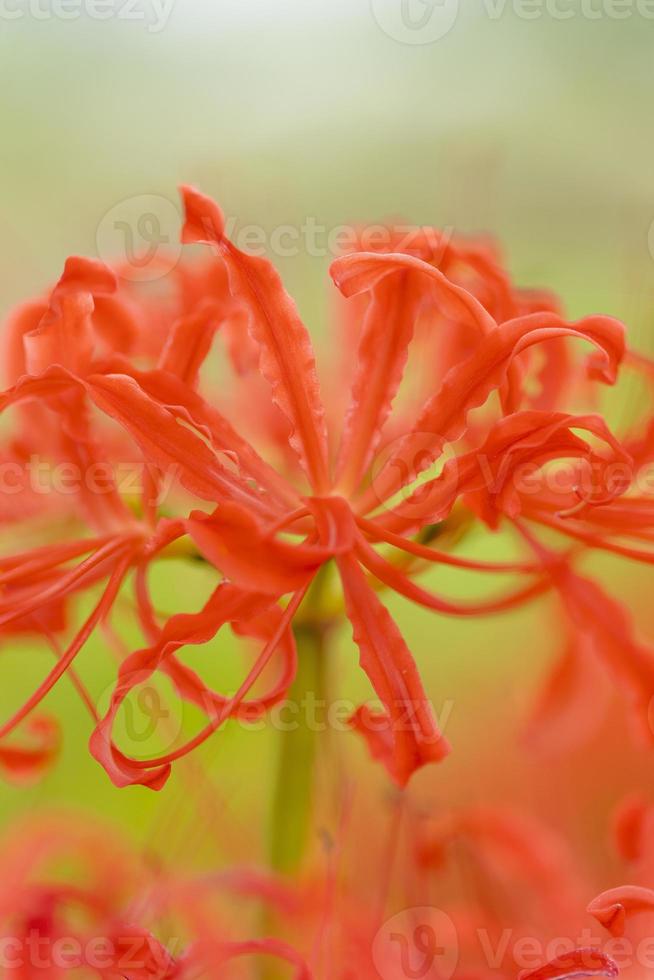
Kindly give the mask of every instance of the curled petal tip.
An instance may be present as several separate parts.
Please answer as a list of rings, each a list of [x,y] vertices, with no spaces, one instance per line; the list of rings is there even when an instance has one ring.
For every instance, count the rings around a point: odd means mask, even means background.
[[[617,903],[603,909],[593,912],[595,919],[614,936],[623,936],[625,930],[626,912],[623,905]]]
[[[117,278],[112,269],[100,260],[81,256],[71,256],[66,259],[63,273],[55,287],[54,294],[58,296],[78,292],[87,292],[94,295],[111,294],[117,291]]]
[[[626,885],[603,892],[594,899],[587,908],[587,912],[591,915],[614,936],[620,937],[624,934],[627,916],[644,912],[654,912],[654,890],[640,886]]]
[[[199,243],[208,244],[216,244],[223,239],[225,228],[224,216],[219,206],[209,197],[203,194],[191,185],[181,185],[179,189],[184,210],[185,218],[181,234],[181,242],[187,244]]]

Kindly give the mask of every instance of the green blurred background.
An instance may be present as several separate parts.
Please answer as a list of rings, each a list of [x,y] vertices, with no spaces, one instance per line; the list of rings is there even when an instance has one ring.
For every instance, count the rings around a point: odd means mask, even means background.
[[[155,197],[167,232],[179,181],[197,183],[243,225],[300,225],[309,219],[324,227],[394,218],[470,231],[491,231],[501,239],[518,283],[558,289],[573,314],[602,311],[623,317],[642,346],[651,338],[654,260],[647,242],[654,213],[653,22],[638,15],[588,17],[571,1],[572,18],[523,18],[508,3],[500,17],[490,16],[482,0],[463,0],[452,28],[434,43],[403,44],[379,26],[396,16],[399,0],[295,0],[175,0],[162,30],[151,30],[154,7],[141,0],[141,18],[127,20],[120,1],[106,20],[49,17],[8,0],[2,10],[23,9],[21,17],[0,16],[0,193],[3,222],[0,310],[55,280],[68,253],[107,254],[106,221],[134,198]],[[509,618],[473,623],[444,622],[395,600],[391,604],[418,659],[436,706],[453,702],[447,732],[457,752],[439,772],[418,776],[416,791],[429,807],[447,800],[533,799],[557,821],[574,819],[563,801],[552,802],[552,787],[572,778],[573,762],[565,759],[554,778],[546,763],[505,748],[524,716],[525,696],[557,649],[556,628],[544,604]],[[203,754],[220,811],[206,810],[178,774],[159,796],[140,789],[117,792],[87,753],[88,719],[65,680],[48,701],[65,720],[65,747],[60,765],[38,786],[20,790],[0,784],[0,823],[36,807],[77,804],[117,819],[151,847],[201,861],[208,846],[223,857],[243,856],[260,845],[276,743],[274,733],[248,733],[230,727]],[[326,327],[329,255],[309,256],[301,249],[292,257],[273,256],[319,343],[329,345]],[[0,709],[6,715],[49,667],[47,651],[12,641],[1,652]],[[211,584],[206,570],[179,564],[162,573],[159,588],[162,608],[196,607]],[[338,694],[366,696],[348,633],[342,632],[333,673]],[[84,652],[81,671],[97,696],[109,686],[114,668],[101,637]],[[632,599],[652,583],[642,569],[615,582]],[[235,677],[239,661],[221,639],[222,681]],[[343,734],[355,773],[363,773],[363,752],[353,737]],[[608,808],[620,787],[594,784],[593,794]],[[372,799],[383,798],[383,779],[360,774]],[[433,581],[455,591],[460,582],[440,573]],[[646,607],[637,613],[645,629],[654,616]],[[625,781],[643,761],[636,757]]]

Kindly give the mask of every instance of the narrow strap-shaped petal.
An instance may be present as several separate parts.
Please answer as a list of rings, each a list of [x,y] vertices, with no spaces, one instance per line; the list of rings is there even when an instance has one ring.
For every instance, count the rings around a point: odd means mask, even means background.
[[[210,440],[215,450],[232,455],[242,475],[252,479],[280,505],[297,507],[300,497],[293,487],[268,464],[261,457],[247,440],[241,436],[226,418],[197,392],[169,373],[160,370],[146,371],[136,371],[126,364],[125,373],[135,378],[142,390],[165,407],[172,414],[196,428]]]
[[[631,885],[624,885],[603,892],[590,903],[587,910],[592,916],[614,936],[623,936],[627,920],[632,915],[644,912],[654,912],[654,890],[643,887]]]
[[[146,459],[164,472],[171,473],[191,492],[202,499],[213,501],[223,498],[244,500],[256,506],[258,494],[244,480],[221,463],[214,451],[197,435],[177,420],[172,414],[146,394],[133,378],[120,375],[91,375],[86,381],[87,390],[95,403],[126,430],[137,442]]]
[[[350,554],[340,554],[336,559],[344,590],[347,614],[352,624],[354,639],[360,651],[360,662],[384,708],[384,716],[358,718],[357,729],[365,732],[364,722],[374,720],[368,744],[383,761],[392,777],[400,786],[404,786],[414,772],[425,764],[441,761],[449,752],[449,745],[437,727],[433,711],[422,686],[415,662],[396,624],[369,584],[355,557]]]
[[[501,385],[513,360],[530,346],[560,337],[576,337],[588,340],[598,348],[598,354],[591,364],[592,376],[613,384],[624,352],[624,327],[620,322],[609,317],[591,316],[571,324],[551,313],[532,315],[505,322],[488,333],[467,360],[451,369],[437,392],[426,403],[412,429],[402,439],[360,504],[360,511],[364,512],[382,504],[440,456],[446,444],[459,438],[466,429],[468,413],[484,403],[492,392]]]
[[[609,956],[597,948],[577,948],[561,955],[549,961],[545,964],[535,969],[522,971],[519,975],[519,980],[582,980],[582,978],[604,976],[611,978],[617,977],[620,971],[616,962]]]
[[[336,481],[346,495],[356,488],[369,466],[380,439],[381,431],[388,416],[404,372],[421,297],[415,281],[407,271],[398,275],[385,277],[372,291],[364,320],[358,348],[350,403],[347,413],[337,461]]]
[[[231,293],[250,312],[249,332],[260,348],[260,371],[271,386],[274,399],[291,424],[289,440],[297,454],[316,492],[324,492],[328,486],[327,441],[323,406],[320,397],[314,354],[308,333],[298,314],[295,304],[285,291],[279,275],[268,260],[243,253],[226,238],[222,216],[216,204],[193,188],[181,187],[186,216],[181,240],[188,243],[203,242],[217,246],[228,267]]]
[[[200,369],[209,352],[214,335],[219,325],[218,314],[214,303],[206,302],[190,313],[176,321],[172,328],[159,358],[159,369],[173,374],[190,387],[196,387]]]

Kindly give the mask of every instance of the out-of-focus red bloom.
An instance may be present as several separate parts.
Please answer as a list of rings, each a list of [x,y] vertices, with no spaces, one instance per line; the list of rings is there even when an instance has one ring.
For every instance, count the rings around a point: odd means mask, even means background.
[[[380,859],[387,846],[384,834],[371,836],[370,845],[378,852],[373,880],[361,877],[347,850],[358,843],[345,837],[332,842],[323,867],[292,881],[250,867],[193,873],[163,864],[155,870],[107,826],[90,827],[81,814],[42,816],[6,836],[0,849],[3,875],[0,891],[3,973],[12,980],[62,979],[71,974],[114,980],[187,980],[200,977],[250,978],[252,966],[277,959],[295,980],[403,980],[417,972],[431,980],[447,977],[505,980],[529,976],[536,980],[564,980],[569,977],[617,975],[617,965],[599,942],[585,946],[578,941],[588,920],[580,897],[586,886],[575,863],[559,839],[539,824],[505,809],[488,808],[445,814],[438,822],[416,827],[393,842],[393,868]]]

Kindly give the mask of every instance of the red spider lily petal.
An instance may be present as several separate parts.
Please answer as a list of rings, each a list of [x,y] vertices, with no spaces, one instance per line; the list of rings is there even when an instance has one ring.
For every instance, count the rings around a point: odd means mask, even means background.
[[[79,382],[69,371],[58,366],[51,366],[37,377],[24,376],[8,389],[0,394],[0,411],[4,411],[8,406],[16,404],[26,400],[47,398],[51,396],[55,396],[79,389]]]
[[[442,870],[449,855],[456,862],[458,852],[455,848],[457,844],[493,880],[498,882],[500,893],[509,889],[517,894],[525,894],[524,886],[541,896],[544,906],[556,912],[561,922],[576,914],[581,898],[577,872],[571,854],[560,838],[535,819],[510,809],[490,806],[476,806],[425,821],[419,832],[415,856],[421,867]]]
[[[182,237],[183,242],[204,242],[218,246],[228,269],[231,289],[234,298],[248,310],[250,335],[260,346],[260,371],[271,386],[274,400],[291,424],[290,441],[317,492],[325,490],[328,482],[327,465],[327,437],[311,341],[293,302],[286,292],[276,271],[266,259],[245,255],[225,238],[222,216],[215,203],[194,189],[184,185],[181,190],[186,216]]]
[[[533,583],[492,599],[477,602],[463,603],[454,603],[421,588],[400,570],[377,554],[362,538],[356,544],[356,555],[364,566],[377,578],[395,591],[418,604],[447,615],[462,616],[492,614],[515,608],[547,591],[552,586],[543,575]]]
[[[246,956],[261,956],[272,957],[290,964],[295,967],[292,980],[312,980],[313,974],[303,959],[291,945],[273,938],[267,938],[258,940],[248,940],[239,942],[211,944],[205,951],[200,944],[197,949],[192,951],[191,962],[198,957],[201,964],[204,960],[212,960],[217,967],[236,958]]]
[[[520,513],[522,504],[519,475],[552,460],[578,457],[592,465],[595,471],[593,479],[600,479],[602,470],[613,472],[612,466],[617,460],[628,465],[631,461],[599,415],[576,416],[559,413],[529,411],[515,414],[501,420],[494,425],[484,444],[477,450],[446,464],[442,479],[446,484],[453,469],[452,481],[458,494],[465,493],[474,509],[492,528],[496,527],[502,511],[513,517]],[[600,457],[573,430],[586,430],[606,443],[613,452],[611,459]],[[614,496],[628,488],[623,480],[619,486],[611,489]]]
[[[375,287],[371,295],[360,338],[350,404],[347,413],[337,461],[336,479],[346,488],[355,490],[366,471],[379,442],[381,431],[388,417],[405,369],[415,321],[422,296],[414,277],[407,273],[387,277]]]
[[[11,781],[22,783],[38,780],[57,758],[61,742],[60,726],[56,720],[47,716],[31,719],[26,728],[32,740],[22,744],[0,743],[0,770],[5,777]]]
[[[393,780],[401,787],[405,786],[414,771],[424,765],[441,761],[449,754],[450,748],[449,743],[440,735],[440,752],[433,755],[423,754],[416,756],[414,761],[407,764],[398,750],[398,742],[396,732],[396,721],[385,711],[376,710],[369,705],[363,704],[358,707],[348,720],[349,726],[363,738],[371,758],[384,766]],[[405,713],[408,718],[412,709],[408,706]]]
[[[633,717],[638,736],[650,744],[653,736],[649,720],[649,705],[654,693],[654,651],[637,641],[629,615],[620,603],[612,598],[596,583],[575,573],[571,567],[569,560],[550,551],[522,524],[515,523],[518,529],[534,551],[543,561],[557,591],[570,622],[609,672],[634,709]]]
[[[242,476],[253,480],[270,495],[278,505],[297,507],[300,497],[287,482],[269,464],[264,461],[246,439],[239,434],[221,413],[197,393],[169,374],[159,371],[140,372],[126,369],[150,397],[161,403],[169,412],[196,428],[209,439],[216,450],[230,455],[237,463]]]
[[[478,448],[448,461],[438,477],[421,485],[402,503],[376,520],[381,526],[399,528],[424,523],[435,523],[445,518],[459,496],[465,495],[467,504],[491,529],[496,529],[503,513],[516,518],[525,506],[532,510],[534,494],[527,482],[545,463],[559,459],[580,459],[589,465],[595,481],[606,496],[614,497],[628,489],[628,476],[616,481],[616,463],[621,463],[631,471],[631,459],[610,431],[602,418],[596,415],[575,416],[564,413],[531,410],[516,413],[501,419],[493,425],[484,442]],[[585,430],[604,442],[613,451],[609,459],[599,455],[574,432],[578,429]],[[611,484],[610,494],[606,493],[601,485],[604,475]],[[594,503],[590,495],[586,503]],[[583,483],[583,473],[578,480]]]
[[[306,504],[314,514],[321,541],[327,543],[333,555],[342,581],[347,615],[352,624],[354,639],[360,651],[360,661],[384,707],[384,713],[365,711],[356,713],[351,723],[356,730],[366,735],[369,747],[375,756],[383,761],[392,778],[401,786],[405,785],[415,770],[428,763],[441,761],[450,751],[450,746],[437,727],[432,708],[427,699],[413,658],[394,621],[369,584],[355,556],[354,547],[360,537],[350,505],[342,498],[311,498]],[[374,732],[363,732],[364,722],[374,722]]]
[[[609,956],[598,949],[590,948],[578,948],[555,958],[537,969],[522,971],[519,975],[519,980],[566,980],[574,978],[605,976],[612,978],[617,977],[620,971],[616,962]]]
[[[425,764],[441,761],[451,751],[448,742],[437,728],[432,709],[423,690],[414,660],[395,623],[368,583],[356,560],[351,555],[343,554],[335,558],[343,584],[347,614],[353,626],[353,637],[360,650],[360,661],[385,709],[385,715],[358,712],[353,723],[358,731],[364,733],[375,756],[383,761],[391,776],[400,786],[404,786],[415,771]],[[365,722],[374,722],[374,731],[365,732]]]
[[[635,914],[654,911],[654,891],[648,888],[630,885],[626,885],[607,890],[599,895],[589,904],[587,911],[614,936],[623,936],[627,919]]]
[[[43,299],[24,302],[11,311],[3,329],[3,377],[6,384],[13,385],[26,374],[25,349],[24,336],[36,330],[48,310],[48,301]]]
[[[624,800],[618,807],[613,815],[612,824],[612,836],[618,853],[623,860],[633,863],[641,859],[643,855],[646,843],[645,833],[648,828],[648,818],[652,818],[652,808],[644,798],[637,796]]]
[[[461,557],[450,553],[438,550],[390,531],[379,522],[356,516],[356,523],[372,542],[376,543],[383,542],[393,546],[413,556],[428,561],[468,570],[492,572],[535,572],[541,570],[541,566],[532,562],[492,562]]]
[[[401,253],[384,253],[361,252],[347,255],[335,260],[330,267],[330,273],[336,285],[347,298],[374,287],[383,279],[393,273],[412,271],[424,275],[431,280],[437,296],[454,315],[469,319],[478,326],[482,334],[496,327],[496,322],[472,294],[454,283],[439,270],[420,259]]]
[[[219,325],[217,311],[213,303],[205,302],[196,310],[177,321],[173,326],[159,359],[159,367],[174,374],[191,387],[196,387],[200,369],[210,349],[214,334]]]
[[[172,472],[187,489],[202,499],[213,500],[223,496],[252,499],[253,491],[247,484],[221,464],[215,453],[188,428],[181,425],[173,415],[146,395],[131,377],[117,375],[92,375],[87,380],[87,388],[93,401],[132,435],[147,459],[165,472]]]
[[[254,699],[244,700],[232,708],[232,715],[246,721],[254,721],[277,703],[286,695],[295,677],[297,666],[297,652],[293,632],[289,630],[283,630],[278,645],[283,666],[275,683]],[[219,714],[228,708],[230,699],[217,693],[205,685],[196,672],[180,662],[172,652],[161,661],[160,669],[168,675],[181,697],[195,704],[204,711]],[[236,635],[268,642],[281,632],[283,612],[274,605],[244,621],[236,620],[229,621],[232,630]],[[219,602],[224,606],[225,595],[234,586],[223,584],[217,588],[221,594]]]
[[[35,330],[24,335],[27,368],[31,374],[39,374],[53,364],[83,371],[91,357],[94,341],[91,317],[94,307],[93,297],[96,293],[109,294],[115,291],[117,286],[115,274],[100,261],[75,256],[67,259],[62,276],[52,292],[49,309]]]
[[[0,627],[0,632],[5,635],[59,633],[66,629],[68,624],[67,605],[65,599],[59,599],[38,606],[38,608],[22,617],[13,620],[11,624]],[[5,590],[5,598],[10,594]]]
[[[0,739],[9,734],[43,699],[68,669],[96,626],[106,615],[114,602],[131,561],[131,555],[128,551],[127,555],[119,554],[106,587],[99,601],[55,666],[26,703],[6,722],[0,728]]]
[[[114,293],[117,288],[117,279],[115,273],[102,261],[81,256],[71,256],[66,260],[63,273],[52,293],[52,301],[58,301],[62,296],[84,292],[94,295],[108,295]]]
[[[654,654],[650,648],[638,642],[626,610],[594,582],[575,573],[565,564],[551,571],[554,582],[570,620],[578,631],[587,638],[593,650],[606,667],[635,709],[635,719],[639,735],[649,742],[653,739],[648,714],[650,702],[654,694]]]
[[[302,587],[333,554],[330,549],[309,543],[293,544],[281,540],[249,511],[237,505],[221,504],[210,516],[196,511],[186,522],[187,530],[204,556],[231,580],[251,590],[280,596]]]
[[[119,351],[123,353],[133,353],[138,344],[140,338],[141,328],[138,317],[138,313],[122,296],[102,295],[94,293],[93,329],[97,337],[109,351]]]
[[[108,980],[123,980],[126,976],[130,980],[171,980],[182,975],[182,967],[154,936],[140,927],[120,924],[107,937],[112,965],[102,968],[101,975]]]
[[[437,393],[428,400],[412,430],[404,436],[376,480],[373,490],[363,498],[361,510],[381,504],[415,477],[415,472],[424,469],[440,455],[445,444],[459,438],[464,432],[469,412],[484,403],[492,392],[501,385],[513,360],[532,345],[564,336],[585,338],[596,345],[600,352],[592,365],[593,374],[609,383],[613,383],[624,352],[624,327],[619,321],[606,317],[587,317],[575,323],[568,323],[552,314],[536,314],[503,323],[486,334],[469,358],[449,371]]]
[[[26,587],[20,597],[15,593],[9,596],[11,601],[7,603],[0,602],[0,628],[41,608],[46,601],[55,600],[66,596],[98,580],[120,559],[126,555],[134,552],[136,545],[135,536],[127,534],[112,537],[92,555],[68,572],[47,578],[44,582],[35,582],[33,587]]]
[[[641,549],[608,540],[605,534],[630,534],[634,524],[642,530],[646,517],[637,513],[627,514],[624,522],[619,521],[621,511],[623,515],[626,509],[611,505],[619,520],[610,522],[615,525],[607,530],[595,531],[584,528],[569,516],[552,516],[551,509],[547,510],[537,504],[531,506],[527,502],[523,509],[524,516],[546,527],[553,529],[569,538],[582,542],[593,549],[602,550],[642,563],[650,564],[654,563],[654,551]],[[592,512],[585,511],[583,515],[585,523],[602,525],[604,516],[597,513],[594,507]],[[624,523],[621,532],[617,527],[620,523]]]
[[[164,626],[157,642],[152,646],[133,653],[120,667],[117,684],[106,714],[91,736],[90,752],[104,767],[116,786],[139,784],[155,789],[161,789],[170,775],[170,763],[145,763],[130,759],[114,744],[111,733],[114,721],[122,704],[133,689],[144,682],[158,669],[166,669],[166,662],[184,645],[199,645],[209,642],[226,622],[247,622],[264,614],[270,605],[270,597],[240,589],[231,585],[220,585],[199,613],[173,615]],[[212,692],[202,706],[205,711],[215,715],[216,706],[220,707],[213,730],[228,717],[238,716],[239,712],[252,713],[262,699],[244,702],[245,695],[256,679],[253,669],[249,675],[241,697],[226,699]],[[179,691],[197,703],[205,689],[192,672],[173,661],[169,672]],[[295,648],[286,635],[288,626],[282,617],[267,635],[270,657],[281,644],[286,644],[286,661],[290,657],[294,666]],[[294,674],[286,671],[284,677],[290,686]],[[190,749],[186,747],[173,755],[180,756]]]
[[[565,752],[586,742],[598,729],[608,705],[612,691],[609,680],[586,637],[573,633],[566,648],[545,682],[528,719],[525,735],[528,745],[546,754]]]
[[[89,435],[88,438],[72,438],[64,429],[61,434],[61,447],[68,460],[84,478],[78,481],[77,500],[91,528],[101,532],[118,533],[132,527],[136,528],[136,522],[131,511],[120,495],[115,479],[111,460],[106,456],[98,442]]]

